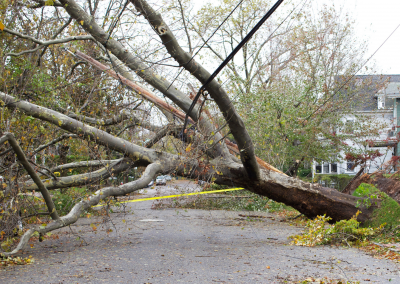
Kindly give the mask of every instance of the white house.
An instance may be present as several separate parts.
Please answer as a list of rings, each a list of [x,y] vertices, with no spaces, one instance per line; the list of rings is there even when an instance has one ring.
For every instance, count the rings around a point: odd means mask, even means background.
[[[351,126],[356,122],[356,116],[371,117],[366,120],[381,126],[381,130],[379,131],[379,135],[371,137],[358,137],[358,142],[363,142],[368,141],[368,147],[354,141],[357,139],[350,139],[344,142],[355,149],[362,150],[364,149],[377,150],[383,155],[367,162],[365,172],[371,173],[381,169],[394,155],[400,155],[398,144],[397,134],[400,129],[400,75],[362,75],[352,77],[352,91],[357,90],[359,95],[357,99],[361,99],[361,103],[354,111],[354,115],[344,115],[341,119],[345,126],[351,130]],[[312,167],[313,175],[324,174],[345,174],[354,175],[360,170],[360,166],[354,167],[354,162],[344,160],[346,153],[340,152],[338,161],[333,163],[319,162],[314,161]]]

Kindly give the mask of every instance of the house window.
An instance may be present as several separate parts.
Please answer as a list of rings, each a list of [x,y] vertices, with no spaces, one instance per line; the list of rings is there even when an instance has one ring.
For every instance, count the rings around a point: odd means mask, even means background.
[[[361,78],[356,78],[355,83],[356,86],[360,87],[362,85],[363,81],[363,79]]]
[[[324,162],[323,165],[323,173],[329,173],[329,163]]]
[[[377,100],[378,108],[379,109],[384,109],[385,107],[385,101],[383,96],[378,96]]]
[[[355,165],[353,161],[347,160],[347,171],[352,172],[354,171],[354,165]]]
[[[332,163],[331,166],[331,172],[333,173],[337,173],[338,172],[337,169],[337,163]]]
[[[316,173],[321,173],[322,172],[322,168],[321,164],[317,163],[316,166]]]
[[[345,126],[345,133],[349,134],[353,134],[354,130],[354,120],[348,119],[347,121],[346,119]]]

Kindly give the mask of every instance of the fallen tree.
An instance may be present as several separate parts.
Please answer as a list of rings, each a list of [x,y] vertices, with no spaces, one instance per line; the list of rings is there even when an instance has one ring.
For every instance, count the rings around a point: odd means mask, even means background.
[[[234,183],[258,194],[289,205],[310,218],[325,214],[331,217],[333,221],[348,219],[355,215],[357,211],[362,210],[358,217],[359,221],[363,222],[367,221],[376,206],[370,206],[369,208],[356,206],[360,198],[338,192],[334,189],[324,188],[317,184],[311,184],[275,171],[263,169],[259,171],[260,178],[256,180],[248,176],[243,164],[232,161],[227,161],[219,157],[211,160],[206,163],[199,160],[141,147],[123,139],[115,137],[101,130],[49,109],[35,105],[25,101],[17,101],[12,97],[0,92],[0,99],[9,107],[16,108],[31,116],[58,126],[62,129],[75,134],[82,139],[87,139],[123,154],[136,165],[147,166],[146,171],[142,178],[136,181],[125,184],[118,187],[104,188],[98,191],[87,200],[77,204],[68,215],[56,220],[43,228],[39,226],[29,230],[25,235],[30,235],[37,231],[42,234],[68,225],[76,221],[83,210],[96,204],[108,196],[121,196],[144,187],[159,173],[168,173],[172,171],[177,175],[189,177],[195,176],[202,179],[209,179],[213,177],[216,183],[229,185]],[[49,179],[42,184],[49,185],[49,189],[62,188],[65,181],[54,182]],[[69,187],[81,185],[82,179],[78,177],[67,178]],[[26,243],[29,237],[23,237],[21,243]],[[12,254],[22,248],[25,244],[21,244]],[[130,163],[124,159],[121,163]]]
[[[14,250],[7,254],[14,254],[24,247],[35,230],[41,234],[67,226],[77,221],[83,211],[112,196],[122,196],[143,188],[159,173],[170,173],[186,177],[213,181],[220,184],[241,186],[255,193],[289,205],[310,218],[326,214],[334,221],[351,218],[360,210],[358,220],[365,223],[379,203],[367,207],[359,204],[362,199],[311,183],[307,183],[284,174],[256,156],[253,142],[225,87],[215,79],[205,87],[210,98],[204,94],[202,102],[189,111],[192,100],[178,87],[159,73],[143,59],[131,52],[105,30],[104,25],[96,22],[95,12],[89,13],[73,0],[59,0],[59,5],[67,15],[74,19],[80,32],[85,31],[101,48],[96,49],[97,53],[106,54],[100,58],[108,58],[109,70],[81,52],[76,52],[77,56],[116,79],[122,85],[127,86],[143,99],[167,113],[168,125],[153,125],[149,119],[135,115],[136,109],[126,107],[112,116],[110,109],[126,104],[126,97],[133,96],[130,92],[123,95],[121,100],[115,103],[117,95],[111,92],[104,96],[99,92],[97,102],[102,108],[93,108],[84,114],[80,113],[91,104],[93,94],[100,80],[102,86],[110,83],[96,72],[92,89],[85,90],[83,103],[76,103],[77,99],[69,99],[74,93],[65,94],[63,88],[44,92],[39,88],[25,88],[24,83],[31,71],[27,67],[18,82],[13,88],[14,92],[0,92],[0,101],[3,107],[2,114],[11,120],[13,116],[24,117],[26,122],[39,121],[42,133],[48,128],[64,134],[59,138],[51,137],[51,141],[31,152],[31,157],[53,144],[73,140],[81,145],[85,143],[97,151],[101,148],[104,155],[112,156],[113,152],[118,153],[119,157],[109,157],[105,165],[101,160],[107,160],[103,157],[87,161],[87,165],[101,166],[99,170],[68,176],[40,179],[38,171],[51,173],[56,169],[83,168],[85,164],[79,162],[56,166],[52,169],[36,169],[36,174],[30,165],[34,160],[26,161],[20,154],[17,161],[12,157],[11,152],[30,152],[27,146],[14,143],[11,150],[7,146],[1,154],[4,158],[4,171],[10,173],[4,193],[39,190],[46,199],[47,208],[53,220],[45,226],[35,225],[27,230]],[[145,1],[130,1],[145,19],[161,41],[168,55],[203,85],[211,74],[187,52],[183,50],[174,34],[160,15]],[[96,183],[101,186],[100,181],[138,165],[146,168],[140,179],[118,186],[103,187],[80,201],[64,216],[57,216],[48,191]],[[140,145],[140,140],[121,135],[131,125],[156,133],[151,140]],[[144,83],[151,87],[153,91],[143,88],[134,82],[116,66],[114,57],[132,71]],[[151,149],[166,136],[173,136],[176,150]],[[18,161],[30,175],[31,179],[20,182],[22,168],[14,171]],[[7,33],[20,38],[32,40],[29,36],[5,28],[1,35]],[[11,137],[10,130],[3,127],[0,140],[3,144]],[[206,100],[212,100],[219,112],[215,110],[212,117],[205,104]],[[182,132],[183,119],[188,112],[190,119],[190,128]],[[47,47],[64,41],[45,42],[34,39],[34,43]],[[56,92],[56,99],[50,103],[45,99],[47,94]],[[116,131],[112,126],[127,122],[122,131]],[[55,68],[54,73],[71,66],[63,64],[63,68]],[[231,133],[236,143],[232,143],[227,138]],[[53,57],[53,65],[61,64],[57,58]],[[12,56],[17,57],[27,53],[18,54],[16,49]],[[126,6],[121,7],[118,13],[122,13]],[[74,62],[71,73],[78,65]],[[168,103],[159,97],[168,98]],[[37,46],[31,53],[38,52]],[[93,150],[92,156],[99,154]],[[67,98],[64,102],[58,98]],[[41,63],[35,58],[34,63]],[[95,47],[89,45],[88,50]],[[75,104],[80,106],[73,109]]]

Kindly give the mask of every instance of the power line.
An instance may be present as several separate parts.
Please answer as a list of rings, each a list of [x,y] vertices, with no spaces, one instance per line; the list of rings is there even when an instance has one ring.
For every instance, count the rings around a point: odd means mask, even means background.
[[[400,23],[384,41],[374,52],[359,68],[356,72],[339,87],[333,95],[332,95],[320,106],[305,119],[301,122],[303,123],[309,119],[312,116],[319,110],[337,94],[350,80],[364,67],[369,61],[379,50],[388,40],[395,32],[400,26]]]
[[[282,25],[290,16],[298,7],[301,3],[302,2],[298,2],[300,3],[292,10],[291,11],[285,18],[275,29],[270,35],[267,39],[266,41],[268,41],[273,35]],[[304,7],[308,0],[303,1],[303,5],[297,14],[298,15]],[[257,51],[256,49],[247,59],[246,57],[246,61],[252,57],[257,53]],[[221,87],[225,85],[228,82],[233,80],[229,78],[226,81],[221,84]],[[246,87],[251,82],[249,81],[243,86]],[[242,89],[240,89],[241,94],[244,94]],[[241,67],[245,64],[243,62],[243,64],[239,66]],[[233,98],[235,99],[238,95],[237,95]],[[203,46],[208,42],[206,41]],[[205,99],[203,102],[204,105],[205,101]],[[231,102],[232,104],[232,101]]]
[[[293,12],[297,9],[301,2],[299,2],[299,3],[285,18],[278,26],[270,35],[267,40],[268,41],[272,36],[279,28],[289,17]],[[258,51],[256,50],[248,57],[244,60],[246,61],[248,60],[255,55]],[[229,78],[225,80],[221,85],[222,86],[229,82],[230,81],[232,81],[233,80]],[[301,8],[297,14],[298,15],[304,7],[308,0],[305,0],[302,7]],[[247,82],[243,87],[247,87],[250,84],[251,80]],[[240,94],[244,94],[243,90],[241,89],[238,90],[242,93]],[[244,63],[243,64],[238,67],[243,67]],[[234,99],[239,95],[239,94],[234,97]],[[279,43],[280,43],[283,41],[281,40]]]
[[[229,18],[237,8],[241,5],[244,0],[241,0],[222,22],[214,31],[211,35],[196,52],[186,64],[190,63],[191,61],[200,51],[214,35]],[[178,74],[173,80],[167,89],[167,91],[172,86],[175,81],[183,71],[184,69],[183,67],[180,72]]]
[[[190,106],[185,118],[184,125],[182,131],[182,137],[183,139],[183,134],[187,125],[189,115],[193,109],[196,104],[198,99],[205,89],[205,88],[219,73],[229,62],[236,54],[251,38],[255,33],[272,14],[273,14],[283,1],[284,0],[278,0],[274,5],[254,27],[236,47],[224,61],[220,65],[208,79],[199,90],[191,105]]]

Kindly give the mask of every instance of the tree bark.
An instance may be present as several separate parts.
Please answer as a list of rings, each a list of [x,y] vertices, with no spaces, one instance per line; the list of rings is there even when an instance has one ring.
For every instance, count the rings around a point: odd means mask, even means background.
[[[242,120],[236,111],[226,92],[222,86],[214,78],[206,87],[206,89],[217,104],[230,128],[231,132],[238,144],[241,160],[250,178],[257,180],[259,177],[259,167],[255,155],[254,146]],[[130,0],[136,8],[148,21],[162,41],[168,52],[176,61],[194,76],[204,85],[211,75],[201,64],[192,59],[191,55],[183,50],[176,39],[174,35],[162,18],[160,14],[153,10],[147,2],[143,0]]]
[[[260,179],[256,181],[248,176],[246,171],[242,164],[221,158],[217,158],[207,162],[182,156],[154,150],[139,146],[95,128],[84,124],[64,115],[22,100],[17,101],[12,97],[0,92],[0,99],[4,101],[8,107],[15,107],[31,116],[48,122],[72,133],[77,134],[80,138],[93,141],[123,154],[134,161],[136,165],[147,165],[153,163],[161,164],[161,172],[175,171],[178,175],[192,178],[209,179],[214,176],[216,183],[229,185],[234,184],[245,188],[255,193],[289,205],[308,217],[312,218],[325,214],[331,217],[333,222],[344,219],[351,219],[359,209],[362,213],[357,217],[359,221],[364,222],[369,219],[375,205],[368,208],[356,206],[358,201],[363,199],[338,192],[334,189],[320,187],[318,184],[307,183],[274,170],[260,169]]]
[[[73,18],[96,40],[100,43],[136,74],[149,84],[158,90],[165,96],[170,99],[186,113],[188,112],[192,101],[189,97],[182,93],[179,89],[146,65],[139,59],[125,49],[121,43],[111,38],[109,34],[104,31],[95,21],[92,17],[85,12],[74,0],[63,0],[60,1],[67,12]],[[215,129],[213,125],[205,115],[199,115],[199,109],[197,105],[189,114],[193,121],[198,122],[199,128],[205,136],[215,136],[215,140],[220,140],[222,137]],[[231,159],[229,152],[224,143],[215,146],[213,149],[215,153],[213,157],[222,156],[226,159]]]

